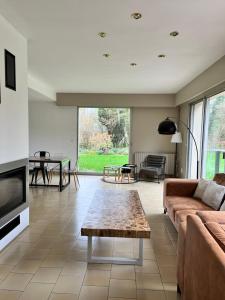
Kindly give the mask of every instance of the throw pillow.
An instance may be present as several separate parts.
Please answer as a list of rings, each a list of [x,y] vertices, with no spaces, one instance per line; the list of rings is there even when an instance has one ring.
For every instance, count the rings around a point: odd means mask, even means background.
[[[221,203],[221,205],[219,209],[221,211],[225,211],[225,194]]]
[[[208,184],[203,195],[202,201],[209,206],[215,209],[216,210],[219,208],[224,196],[225,192],[225,186],[219,185],[217,184],[213,181],[211,181],[210,184]]]
[[[195,189],[194,197],[202,200],[203,199],[203,195],[205,191],[207,186],[209,185],[211,181],[210,180],[200,179],[197,186],[196,191]]]

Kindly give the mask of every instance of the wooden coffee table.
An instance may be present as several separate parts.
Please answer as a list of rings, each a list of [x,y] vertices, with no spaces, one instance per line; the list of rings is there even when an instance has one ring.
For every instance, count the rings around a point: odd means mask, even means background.
[[[88,236],[88,262],[95,263],[104,263],[127,264],[134,264],[143,265],[143,238],[150,238],[150,228],[145,216],[137,190],[130,190],[126,191],[122,190],[114,190],[98,190],[95,194],[84,223],[81,229],[81,236]],[[100,257],[92,256],[92,236],[101,237],[111,237],[134,238],[139,238],[139,257],[133,259],[127,258],[105,257]]]

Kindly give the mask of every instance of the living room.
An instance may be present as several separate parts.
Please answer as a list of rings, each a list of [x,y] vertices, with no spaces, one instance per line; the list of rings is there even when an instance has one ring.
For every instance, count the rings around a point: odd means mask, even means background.
[[[215,2],[199,0],[187,3],[156,1],[118,1],[111,3],[99,0],[94,3],[89,1],[53,0],[35,2],[26,0],[18,2],[0,0],[0,137],[2,142],[0,149],[0,196],[2,200],[0,226],[0,299],[44,299],[119,300],[130,299],[170,300],[174,299],[199,300],[225,299],[225,294],[221,286],[225,277],[223,232],[225,216],[223,211],[225,147],[224,142],[225,85],[224,4],[221,0]],[[100,114],[108,112],[112,123],[112,114],[119,115],[126,111],[126,132],[123,117],[119,117],[120,142],[113,141],[113,132],[105,125]],[[140,177],[150,169],[143,164],[148,156],[165,157],[164,169],[159,174],[151,168],[149,178]],[[92,122],[89,115],[82,126],[82,111],[92,112],[92,119],[102,121],[101,125]],[[88,159],[92,162],[103,161],[96,170],[84,165]],[[17,201],[23,195],[20,205],[4,205],[9,199]],[[32,157],[38,151],[50,153],[49,157]],[[90,139],[81,136],[81,127],[89,130]],[[98,229],[96,221],[101,219],[102,224]],[[87,158],[87,151],[96,155]],[[103,170],[109,171],[103,179]]]

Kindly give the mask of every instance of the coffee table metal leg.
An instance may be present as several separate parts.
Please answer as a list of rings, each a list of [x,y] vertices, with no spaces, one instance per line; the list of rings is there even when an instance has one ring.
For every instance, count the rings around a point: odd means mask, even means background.
[[[88,236],[88,254],[87,252],[88,258],[87,256],[88,262],[91,262],[92,256],[92,237],[90,236]]]
[[[139,241],[139,254],[138,263],[139,261],[138,265],[143,265],[143,238],[140,238]]]
[[[92,256],[92,236],[88,236],[88,246],[87,259],[88,263],[93,263],[118,264],[123,265],[121,264],[130,265],[143,265],[143,240],[141,237],[139,240],[139,257],[134,259],[121,257],[106,257],[96,256]]]

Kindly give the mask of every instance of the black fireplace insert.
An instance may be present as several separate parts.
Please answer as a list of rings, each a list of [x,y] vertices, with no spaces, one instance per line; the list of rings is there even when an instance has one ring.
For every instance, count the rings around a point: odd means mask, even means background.
[[[0,166],[0,226],[4,225],[28,206],[27,203],[27,159],[25,165],[23,160],[17,161],[8,163]]]

